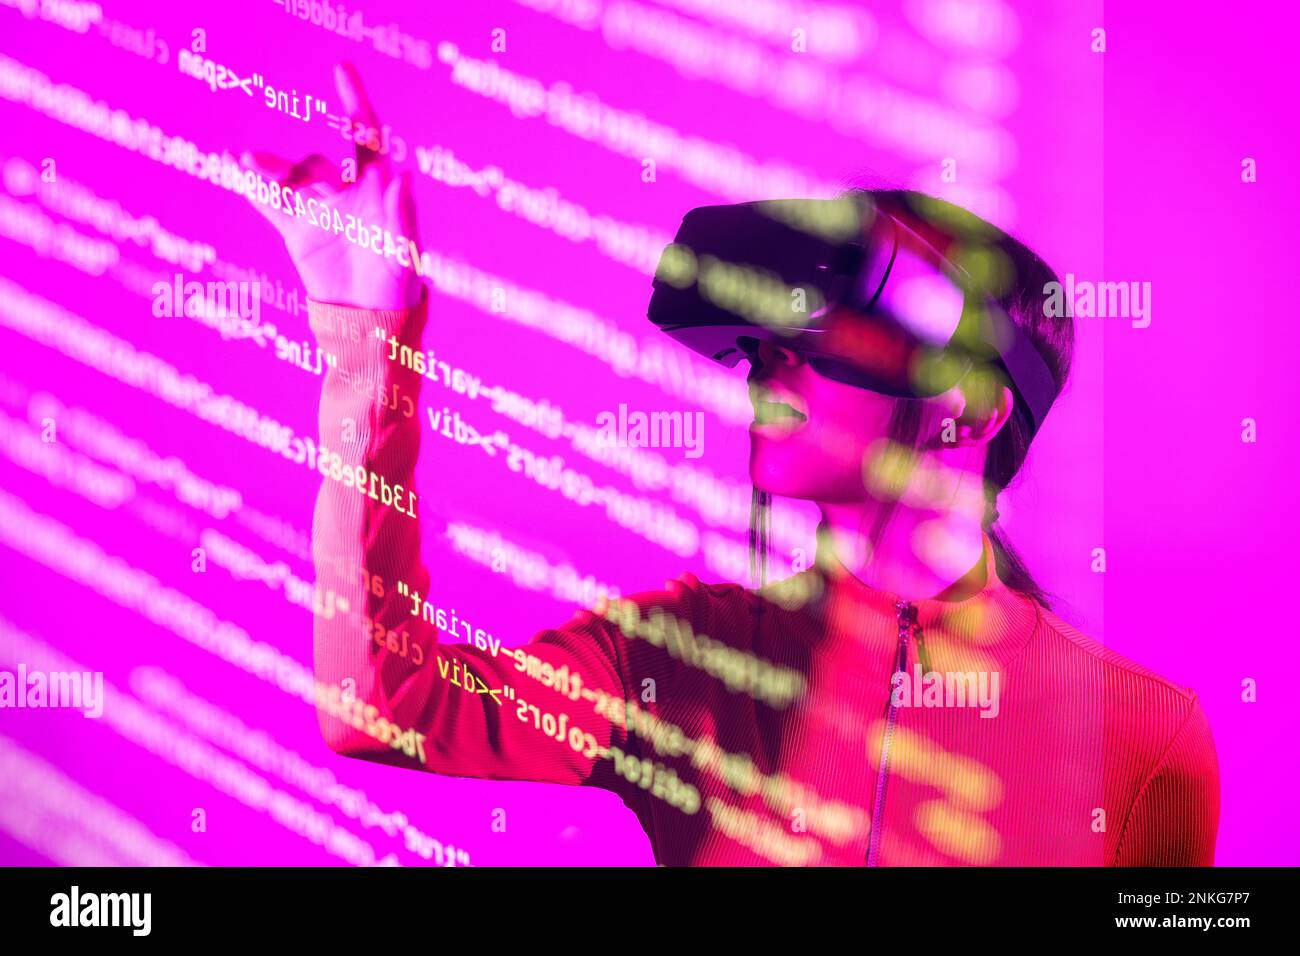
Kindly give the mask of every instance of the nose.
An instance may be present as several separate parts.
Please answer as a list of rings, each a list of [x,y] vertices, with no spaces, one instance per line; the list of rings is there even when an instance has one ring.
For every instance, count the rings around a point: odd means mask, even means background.
[[[775,369],[783,366],[794,367],[801,363],[802,359],[797,352],[774,342],[766,340],[746,339],[741,342],[752,365],[751,378],[759,374],[769,373]]]

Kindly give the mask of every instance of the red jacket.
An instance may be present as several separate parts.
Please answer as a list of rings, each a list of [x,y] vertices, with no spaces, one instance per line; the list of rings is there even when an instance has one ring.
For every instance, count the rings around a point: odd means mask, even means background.
[[[984,587],[969,599],[904,601],[857,580],[822,546],[815,567],[761,593],[732,584],[706,585],[688,573],[656,590],[582,612],[517,649],[474,645],[473,634],[439,634],[439,621],[410,597],[430,595],[430,574],[419,558],[418,519],[407,514],[421,421],[381,395],[417,395],[422,376],[392,361],[375,327],[418,349],[425,311],[376,312],[311,303],[311,323],[322,345],[340,361],[326,373],[320,415],[322,446],[351,418],[359,440],[317,454],[341,454],[340,469],[325,460],[312,533],[319,584],[343,596],[348,611],[314,624],[321,732],[339,753],[450,775],[595,786],[613,790],[636,813],[662,865],[1212,865],[1218,818],[1218,767],[1210,729],[1195,694],[1109,651],[998,579],[989,540],[976,575]]]

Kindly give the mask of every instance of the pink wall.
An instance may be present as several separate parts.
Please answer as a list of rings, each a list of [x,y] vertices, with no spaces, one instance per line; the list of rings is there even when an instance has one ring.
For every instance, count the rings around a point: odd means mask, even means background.
[[[1298,651],[1283,620],[1295,589],[1296,366],[1285,343],[1291,338],[1290,283],[1296,272],[1296,245],[1289,229],[1300,210],[1294,178],[1285,169],[1297,147],[1297,128],[1284,101],[1295,87],[1293,56],[1286,37],[1294,34],[1295,10],[1276,3],[1250,12],[1205,4],[1194,16],[1116,7],[1107,17],[1112,43],[1106,59],[1105,269],[1108,275],[1150,279],[1157,303],[1149,329],[1112,327],[1105,345],[1105,536],[1111,560],[1106,577],[1106,643],[1198,692],[1215,734],[1223,780],[1219,864],[1296,864],[1300,845],[1289,808],[1297,767],[1294,677]],[[1258,422],[1258,442],[1242,443],[1242,419]],[[1257,161],[1258,182],[1242,183],[1242,159]],[[1243,680],[1258,685],[1257,703],[1242,703]]]

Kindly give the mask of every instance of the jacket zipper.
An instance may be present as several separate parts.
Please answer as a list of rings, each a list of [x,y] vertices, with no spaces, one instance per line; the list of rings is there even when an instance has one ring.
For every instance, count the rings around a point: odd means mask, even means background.
[[[896,605],[898,628],[898,638],[895,667],[890,676],[887,718],[882,740],[878,773],[866,861],[868,867],[877,866],[881,840],[881,830],[888,778],[890,749],[894,729],[898,714],[898,709],[894,702],[894,674],[906,673],[909,640],[912,633],[914,607],[908,601],[897,601]]]

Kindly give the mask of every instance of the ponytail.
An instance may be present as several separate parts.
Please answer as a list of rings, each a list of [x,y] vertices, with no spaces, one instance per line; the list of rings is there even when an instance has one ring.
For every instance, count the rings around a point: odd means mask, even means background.
[[[1021,557],[1003,532],[992,526],[985,528],[991,543],[995,558],[996,571],[999,578],[1005,585],[1029,597],[1048,610],[1053,610],[1052,597],[1032,576]]]

